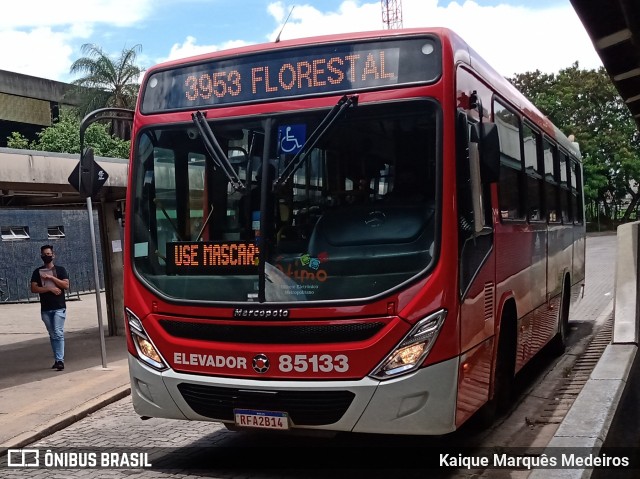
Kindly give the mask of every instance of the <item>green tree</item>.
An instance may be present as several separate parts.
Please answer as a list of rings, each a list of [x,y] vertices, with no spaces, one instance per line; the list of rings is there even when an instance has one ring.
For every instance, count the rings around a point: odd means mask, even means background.
[[[21,134],[17,132],[12,132],[10,136],[7,139],[7,147],[17,149],[30,149],[31,147],[28,139]]]
[[[580,147],[584,163],[585,200],[591,203],[595,215],[599,210],[598,205],[603,204],[610,219],[615,221],[616,213],[610,209],[609,204],[624,205],[623,221],[627,221],[640,200],[640,193],[637,188],[640,177],[640,134],[627,106],[619,95],[604,69],[590,70],[580,69],[577,62],[570,67],[562,70],[556,74],[544,74],[538,71],[515,75],[510,81],[521,91],[566,134],[573,134]],[[631,198],[630,202],[625,202],[625,198]]]
[[[70,74],[82,76],[72,82],[77,88],[71,90],[71,94],[80,100],[79,114],[83,117],[92,111],[101,108],[108,107],[125,108],[134,109],[140,87],[139,80],[144,70],[136,64],[137,55],[141,50],[141,46],[137,45],[131,48],[124,48],[118,58],[112,58],[98,46],[94,44],[84,44],[81,51],[84,56],[78,59],[71,65]],[[112,131],[124,139],[128,133],[129,122],[113,120]]]
[[[24,136],[14,131],[7,141],[10,148],[31,149],[42,151],[80,154],[80,121],[75,113],[67,109],[63,109],[58,120],[48,127],[38,133],[38,139],[30,143]],[[97,156],[124,158],[128,158],[130,142],[109,135],[107,124],[95,123],[88,127],[85,133],[85,144],[92,147]]]

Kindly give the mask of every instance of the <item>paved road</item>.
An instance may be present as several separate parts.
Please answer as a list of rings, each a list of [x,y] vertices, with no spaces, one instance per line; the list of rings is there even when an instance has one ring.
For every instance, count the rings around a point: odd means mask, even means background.
[[[613,295],[615,236],[594,236],[587,239],[587,282],[584,299],[571,314],[571,347],[568,354],[559,359],[542,356],[536,367],[520,379],[521,395],[510,414],[485,431],[479,432],[467,427],[447,436],[420,438],[344,434],[332,439],[229,432],[219,423],[191,422],[157,419],[142,421],[133,410],[129,398],[118,401],[87,418],[34,444],[38,448],[58,453],[71,448],[83,448],[93,454],[116,452],[146,453],[152,466],[147,468],[28,470],[4,470],[6,479],[27,477],[40,478],[58,477],[71,478],[97,477],[110,478],[150,478],[173,477],[212,478],[332,478],[349,477],[386,478],[390,477],[419,478],[527,478],[527,471],[483,471],[431,470],[442,447],[453,453],[460,447],[494,447],[544,445],[558,426],[558,422],[537,423],[532,420],[555,393],[558,383],[586,347],[594,332],[605,324]],[[125,456],[115,456],[121,461]]]

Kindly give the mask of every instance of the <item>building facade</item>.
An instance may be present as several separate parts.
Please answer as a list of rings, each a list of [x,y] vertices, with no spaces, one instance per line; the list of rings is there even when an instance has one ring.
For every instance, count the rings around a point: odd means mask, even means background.
[[[12,132],[19,132],[31,141],[37,139],[37,133],[49,126],[58,118],[60,107],[64,105],[76,106],[77,102],[73,95],[73,87],[69,84],[12,72],[0,70],[0,147],[6,147],[8,138]]]
[[[72,297],[81,293],[95,290],[95,275],[88,212],[78,209],[73,210],[47,209],[0,209],[0,230],[2,238],[0,242],[0,287],[4,292],[1,301],[23,302],[38,301],[38,296],[30,293],[30,279],[32,271],[43,264],[40,258],[40,246],[47,244],[53,245],[56,256],[54,263],[64,266],[68,271],[70,278],[70,289],[67,294]],[[100,289],[104,288],[102,251],[98,229],[98,216],[95,211],[93,221],[98,263]]]

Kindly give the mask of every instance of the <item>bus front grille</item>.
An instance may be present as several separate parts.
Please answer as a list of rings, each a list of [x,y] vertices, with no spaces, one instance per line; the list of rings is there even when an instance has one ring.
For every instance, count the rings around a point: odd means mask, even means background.
[[[230,343],[271,344],[314,344],[362,341],[369,339],[377,333],[386,325],[382,322],[365,322],[323,325],[282,326],[264,325],[255,326],[251,325],[235,325],[180,321],[163,319],[158,322],[168,334],[175,337],[205,341],[212,341]]]
[[[250,390],[180,383],[178,389],[187,403],[196,413],[212,419],[234,421],[234,408],[286,412],[294,424],[298,426],[317,426],[335,423],[344,415],[356,395],[349,391],[254,391]]]

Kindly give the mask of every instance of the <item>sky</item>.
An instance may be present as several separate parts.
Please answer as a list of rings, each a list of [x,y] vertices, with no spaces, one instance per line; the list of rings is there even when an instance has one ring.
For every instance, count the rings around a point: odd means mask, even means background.
[[[69,73],[72,63],[83,56],[82,44],[94,44],[116,59],[124,49],[140,46],[136,64],[144,69],[164,61],[232,47],[273,41],[282,29],[281,40],[334,33],[383,29],[381,0],[303,0],[297,1],[245,0],[22,0],[3,10],[0,22],[0,69],[68,83],[78,77]],[[594,69],[602,65],[584,28],[568,0],[396,0],[401,7],[403,27],[448,27],[455,31],[503,76],[538,70],[547,73],[555,73],[577,62],[582,69]]]

